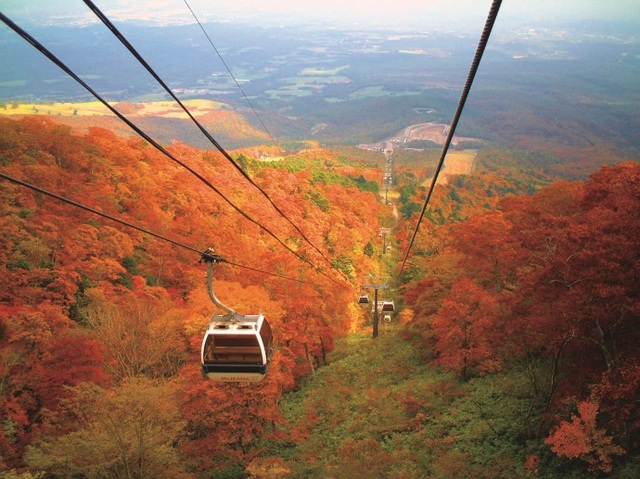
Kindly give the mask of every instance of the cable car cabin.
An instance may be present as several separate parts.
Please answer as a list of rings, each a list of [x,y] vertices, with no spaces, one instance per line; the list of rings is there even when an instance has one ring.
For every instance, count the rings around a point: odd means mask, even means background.
[[[394,312],[395,310],[394,303],[391,301],[384,301],[382,305],[382,311],[385,312]]]
[[[369,300],[368,295],[360,295],[358,302],[360,304],[368,304],[369,302]]]
[[[265,378],[273,346],[273,337],[271,329],[263,314],[243,316],[239,321],[230,321],[224,316],[214,316],[204,336],[201,349],[202,373],[214,382],[258,382]]]

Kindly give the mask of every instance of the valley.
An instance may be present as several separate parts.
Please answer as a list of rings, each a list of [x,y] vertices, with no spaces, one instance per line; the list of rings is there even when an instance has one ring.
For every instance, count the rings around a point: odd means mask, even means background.
[[[148,137],[142,137],[0,23],[0,402],[0,479],[124,478],[195,479],[628,479],[640,476],[639,238],[640,234],[640,41],[634,19],[577,21],[577,10],[566,18],[530,16],[496,26],[436,184],[430,189],[481,26],[465,22],[469,2],[445,25],[429,11],[429,24],[397,29],[389,16],[376,28],[359,23],[368,11],[351,13],[348,24],[306,23],[305,1],[285,13],[295,21],[270,23],[280,2],[207,2],[209,44],[194,21],[170,21],[188,13],[180,2],[163,2],[155,23],[152,4],[106,1],[123,32],[192,113],[195,123],[84,7],[90,2],[33,5],[9,1],[6,11],[27,11],[25,26]],[[225,5],[240,8],[248,4],[256,24],[214,12]]]
[[[379,142],[397,135],[409,125],[425,123],[449,124],[474,49],[475,35],[433,31],[409,32],[330,30],[298,26],[256,28],[233,24],[212,24],[218,57],[207,44],[196,41],[198,33],[194,25],[156,27],[128,26],[127,31],[133,42],[158,46],[142,52],[183,100],[205,100],[244,117],[257,137],[242,135],[236,138],[227,130],[212,129],[230,149],[262,142],[264,130],[259,118],[275,137],[294,141],[312,138],[325,144],[348,145]],[[621,28],[617,37],[587,36],[578,27],[569,25],[557,31],[523,31],[517,27],[503,33],[492,45],[457,132],[460,138],[476,138],[517,147],[538,148],[562,161],[562,145],[579,135],[612,151],[634,157],[640,144],[636,118],[632,112],[640,100],[636,89],[638,43]],[[81,29],[58,27],[33,31],[43,41],[55,40],[61,59],[79,67],[88,81],[111,102],[141,104],[169,99],[142,68],[120,51],[108,32],[95,25]],[[0,73],[0,97],[6,114],[13,102],[43,104],[59,101],[74,102],[94,101],[81,88],[52,68],[6,29],[1,29],[0,39],[8,48],[0,50],[0,59],[5,67]],[[163,141],[178,140],[201,146],[190,131],[178,127],[174,133],[163,133]],[[610,86],[600,87],[599,72],[611,67]],[[558,58],[547,55],[554,46],[566,53]],[[568,111],[576,112],[564,120]]]

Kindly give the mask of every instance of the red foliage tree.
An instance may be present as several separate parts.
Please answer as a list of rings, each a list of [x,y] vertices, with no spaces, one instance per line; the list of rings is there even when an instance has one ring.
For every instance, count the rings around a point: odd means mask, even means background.
[[[19,311],[9,315],[6,324],[6,343],[1,347],[3,387],[0,391],[0,407],[5,418],[5,427],[0,435],[0,451],[3,458],[9,465],[18,466],[24,449],[39,432],[44,413],[55,409],[61,400],[69,395],[67,386],[75,386],[83,382],[104,383],[105,377],[102,367],[102,352],[96,340],[73,329],[72,324],[56,306],[42,304],[37,312]]]
[[[494,338],[494,333],[497,328],[497,307],[495,299],[485,291],[467,278],[460,278],[453,286],[450,295],[444,302],[432,324],[433,329],[437,339],[435,344],[436,358],[433,362],[457,373],[464,381],[471,372],[484,373],[497,370],[501,367],[501,362],[496,352],[496,342]]]
[[[621,445],[629,452],[638,451],[637,397],[639,384],[637,364],[640,360],[638,321],[640,314],[640,251],[637,240],[640,230],[637,214],[640,209],[640,164],[626,163],[611,167],[605,167],[585,182],[562,182],[549,187],[528,198],[510,198],[502,203],[500,212],[490,213],[456,226],[452,235],[455,248],[462,258],[458,265],[460,274],[435,316],[423,321],[430,327],[421,333],[427,345],[434,345],[437,356],[435,362],[465,377],[472,366],[476,372],[489,371],[504,364],[522,365],[523,360],[531,369],[530,386],[536,405],[547,413],[541,420],[542,427],[550,427],[561,418],[569,416],[571,403],[598,404],[610,437],[597,432],[594,411],[585,409],[582,416],[558,429],[552,441],[560,455],[569,451],[561,442],[573,432],[591,430],[598,444],[581,447],[579,454],[604,471]],[[439,278],[430,271],[425,279],[407,287],[407,305],[418,312],[427,294],[425,289],[434,289]],[[598,460],[599,447],[605,452]],[[425,263],[434,263],[431,255]],[[407,330],[419,331],[413,326]]]

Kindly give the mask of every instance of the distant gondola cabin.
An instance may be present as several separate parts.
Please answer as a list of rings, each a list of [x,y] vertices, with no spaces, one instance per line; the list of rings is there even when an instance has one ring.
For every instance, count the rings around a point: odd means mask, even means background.
[[[393,301],[384,301],[382,307],[382,311],[385,312],[394,312],[395,310],[394,304]]]

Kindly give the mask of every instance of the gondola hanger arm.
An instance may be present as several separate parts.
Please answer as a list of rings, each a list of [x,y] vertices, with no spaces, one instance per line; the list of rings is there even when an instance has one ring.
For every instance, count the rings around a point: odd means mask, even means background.
[[[209,248],[201,253],[201,257],[200,262],[204,262],[207,263],[207,285],[209,296],[215,305],[226,312],[225,318],[229,321],[239,321],[244,319],[242,315],[238,314],[236,311],[225,305],[217,298],[214,292],[213,277],[214,264],[224,261],[222,257],[214,252],[214,248]]]

